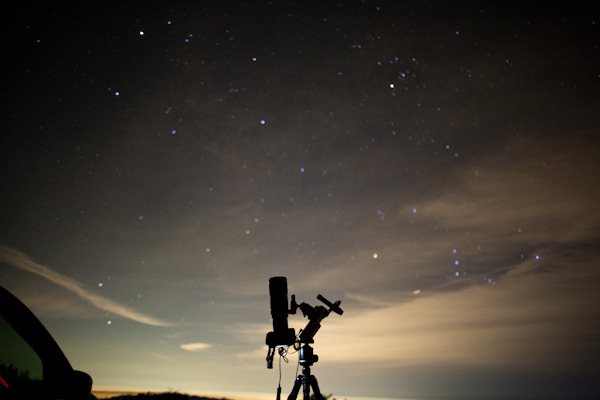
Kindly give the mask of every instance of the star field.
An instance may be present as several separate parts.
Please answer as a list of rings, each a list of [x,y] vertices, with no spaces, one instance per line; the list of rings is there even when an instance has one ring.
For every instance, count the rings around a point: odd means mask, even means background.
[[[185,391],[271,392],[278,377],[264,367],[264,336],[270,329],[268,277],[287,276],[290,293],[314,305],[317,293],[341,301],[345,314],[326,319],[314,343],[321,360],[313,367],[323,391],[337,396],[505,398],[589,397],[599,372],[592,355],[596,349],[598,273],[597,158],[600,89],[598,15],[593,6],[406,2],[255,2],[235,4],[207,1],[136,4],[84,4],[67,8],[19,5],[7,27],[4,73],[0,202],[0,283],[27,303],[51,331],[75,367],[90,373],[98,386],[169,388]],[[291,389],[295,367],[281,380]],[[289,320],[299,328],[306,322],[298,314]]]

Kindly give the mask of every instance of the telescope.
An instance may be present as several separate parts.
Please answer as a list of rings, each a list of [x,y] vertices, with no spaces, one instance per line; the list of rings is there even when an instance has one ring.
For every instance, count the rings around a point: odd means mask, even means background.
[[[269,347],[267,359],[267,367],[272,368],[273,355],[276,347],[286,347],[294,344],[296,336],[294,328],[288,328],[288,314],[295,314],[295,309],[288,309],[287,285],[287,281],[285,277],[274,277],[269,279],[269,290],[270,296],[271,314],[273,322],[273,331],[268,333],[266,339],[266,343]],[[295,302],[294,295],[292,298],[292,306]]]
[[[303,386],[304,400],[309,400],[312,386],[316,400],[325,400],[320,392],[316,378],[310,374],[310,366],[318,360],[318,356],[314,354],[310,344],[314,342],[313,338],[321,326],[321,321],[332,312],[342,315],[343,311],[340,307],[341,301],[331,302],[320,294],[316,297],[329,308],[319,305],[315,307],[303,302],[299,306],[296,302],[295,295],[291,295],[291,301],[288,308],[288,300],[287,279],[283,277],[271,277],[269,281],[270,304],[273,323],[273,331],[267,333],[266,342],[268,346],[267,360],[267,368],[272,369],[275,349],[280,348],[280,356],[285,353],[285,348],[293,345],[295,349],[299,351],[299,362],[303,367],[303,373],[297,377],[293,389],[287,400],[295,400],[301,385]],[[295,328],[288,328],[288,315],[295,314],[298,309],[302,311],[303,315],[309,319],[308,325],[296,335]],[[277,392],[277,400],[280,399],[281,386]]]

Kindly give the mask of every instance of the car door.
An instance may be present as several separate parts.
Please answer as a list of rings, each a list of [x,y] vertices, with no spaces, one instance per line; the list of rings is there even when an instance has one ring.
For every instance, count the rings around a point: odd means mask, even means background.
[[[88,374],[73,369],[63,352],[47,330],[32,312],[18,299],[7,290],[0,285],[0,399],[40,399],[91,400],[96,398],[91,394],[92,380]]]

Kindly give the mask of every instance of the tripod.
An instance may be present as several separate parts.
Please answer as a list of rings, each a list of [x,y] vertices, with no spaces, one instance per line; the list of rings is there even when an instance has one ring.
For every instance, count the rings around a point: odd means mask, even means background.
[[[312,387],[314,394],[316,400],[325,400],[320,391],[316,377],[310,373],[310,366],[314,363],[318,361],[318,356],[313,354],[313,350],[307,342],[300,348],[299,361],[303,368],[302,371],[302,375],[299,375],[296,379],[292,390],[287,400],[296,400],[301,384],[303,388],[303,400],[310,400],[310,388]]]

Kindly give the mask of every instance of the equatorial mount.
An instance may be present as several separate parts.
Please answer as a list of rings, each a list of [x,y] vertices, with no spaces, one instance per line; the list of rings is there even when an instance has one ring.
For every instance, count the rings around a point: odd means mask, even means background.
[[[319,305],[320,306],[313,307],[304,302],[297,306],[295,302],[295,296],[292,294],[292,307],[295,306],[301,310],[304,316],[309,318],[309,322],[305,328],[301,330],[298,342],[303,343],[313,343],[313,337],[321,327],[320,322],[325,318],[333,311],[341,316],[343,312],[339,306],[342,302],[338,300],[333,304],[320,294],[316,297],[326,305],[329,306],[329,309]]]

